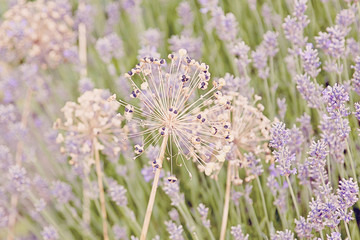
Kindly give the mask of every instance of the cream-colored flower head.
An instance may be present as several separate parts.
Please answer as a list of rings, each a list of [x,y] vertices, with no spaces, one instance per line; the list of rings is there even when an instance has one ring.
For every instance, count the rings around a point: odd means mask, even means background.
[[[208,165],[211,159],[218,161],[223,161],[227,149],[222,143],[226,142],[226,138],[229,134],[225,124],[227,120],[222,116],[215,119],[208,116],[227,111],[229,104],[220,91],[222,83],[210,81],[209,66],[188,57],[186,50],[182,49],[177,53],[169,54],[170,64],[163,59],[144,58],[130,71],[126,75],[132,86],[133,90],[130,95],[134,100],[130,104],[120,100],[128,126],[133,124],[137,127],[130,133],[129,137],[140,137],[142,141],[134,147],[136,157],[140,156],[151,145],[156,145],[166,138],[167,144],[165,158],[171,162],[171,170],[174,161],[179,165],[186,165],[185,160],[192,160],[197,162],[206,169],[209,175],[212,170]],[[155,160],[153,164],[155,168],[163,167]]]
[[[64,115],[64,121],[59,119],[54,123],[55,128],[63,131],[59,133],[57,139],[58,143],[63,143],[62,152],[71,157],[71,164],[77,164],[79,160],[85,159],[92,161],[93,147],[94,142],[97,144],[96,149],[100,150],[105,154],[111,156],[111,160],[116,158],[119,154],[122,148],[126,148],[126,143],[124,142],[125,134],[121,126],[123,118],[117,111],[119,107],[119,105],[111,99],[109,91],[100,89],[93,89],[95,90],[85,92],[84,94],[79,97],[77,102],[67,102],[61,110]]]
[[[73,22],[71,15],[71,6],[66,1],[49,1],[39,0],[24,2],[20,1],[6,12],[4,14],[4,19],[0,26],[0,52],[6,62],[15,63],[23,62],[37,64],[43,68],[54,68],[60,63],[74,57],[76,53],[74,46],[76,39],[76,34],[72,31]]]
[[[270,152],[266,142],[270,139],[269,130],[271,126],[270,120],[262,113],[263,109],[263,106],[257,102],[261,97],[255,96],[253,101],[249,103],[249,99],[235,92],[228,92],[227,98],[230,103],[231,101],[231,115],[229,124],[230,126],[230,137],[232,142],[230,150],[226,157],[232,167],[232,179],[235,184],[241,184],[243,181],[240,176],[239,169],[245,169],[245,175],[244,180],[249,181],[251,180],[262,172],[262,167],[259,158],[264,158],[267,162],[270,156]],[[213,173],[218,173],[222,164],[215,164],[214,168],[218,170]]]

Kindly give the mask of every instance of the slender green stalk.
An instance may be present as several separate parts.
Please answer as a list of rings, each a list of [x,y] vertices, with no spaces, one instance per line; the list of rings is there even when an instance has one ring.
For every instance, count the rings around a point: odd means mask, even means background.
[[[286,176],[286,179],[289,186],[289,188],[293,202],[293,204],[294,204],[297,216],[298,219],[300,216],[300,214],[299,209],[297,204],[297,200],[294,193],[290,180],[288,176]]]
[[[269,235],[271,232],[271,228],[269,219],[267,209],[264,195],[261,183],[258,175],[256,178],[257,182],[260,192],[262,203],[263,209],[265,214],[266,222],[268,227]]]

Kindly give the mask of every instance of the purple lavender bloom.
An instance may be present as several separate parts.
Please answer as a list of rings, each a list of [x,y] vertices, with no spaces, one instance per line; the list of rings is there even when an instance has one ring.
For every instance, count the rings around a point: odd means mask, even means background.
[[[51,226],[47,226],[45,227],[44,227],[42,232],[41,233],[42,236],[44,240],[55,240],[59,239],[59,236],[55,228]]]
[[[58,202],[63,204],[68,203],[71,199],[72,201],[73,195],[72,190],[70,185],[64,182],[60,181],[54,181],[51,188],[51,194],[56,198]]]
[[[161,31],[159,29],[155,28],[149,28],[141,34],[140,39],[140,43],[142,47],[148,46],[152,47],[156,50],[158,48],[162,45],[162,41],[163,36]]]
[[[359,196],[359,188],[356,181],[355,183],[352,178],[349,178],[349,180],[343,179],[339,182],[339,188],[337,189],[337,193],[339,197],[339,202],[342,208],[349,208],[353,206],[359,199],[358,194]]]
[[[243,194],[240,192],[236,191],[232,191],[231,196],[231,198],[233,202],[235,205],[235,206],[239,206],[239,201],[241,197]]]
[[[330,47],[331,42],[330,38],[330,34],[329,33],[319,32],[319,36],[316,36],[315,39],[317,44],[316,46],[321,49],[326,53],[327,53]]]
[[[139,60],[145,58],[145,57],[148,58],[153,57],[151,58],[159,59],[160,57],[160,53],[158,53],[155,47],[146,45],[147,46],[144,46],[138,50],[138,54],[137,59]]]
[[[296,154],[300,153],[302,149],[302,146],[305,141],[304,137],[300,129],[298,128],[294,125],[292,129],[290,129],[290,136],[289,145],[290,152]]]
[[[193,58],[199,59],[201,57],[202,53],[202,41],[200,37],[199,38],[195,38],[187,36],[181,35],[180,37],[176,35],[173,35],[168,41],[170,45],[170,50],[174,52],[176,52],[180,50],[181,49],[186,49],[189,55]]]
[[[122,186],[118,184],[115,180],[111,179],[109,181],[108,193],[112,201],[117,202],[115,203],[119,206],[126,206],[128,201],[127,200],[126,194],[127,190]]]
[[[349,120],[345,118],[341,118],[340,116],[336,116],[330,117],[324,114],[320,123],[320,128],[322,132],[321,135],[322,139],[328,144],[330,153],[337,162],[343,163],[344,159],[344,151],[346,147],[345,141],[349,135],[351,130],[349,124]]]
[[[97,50],[100,57],[105,63],[109,63],[112,59],[113,58],[121,58],[123,55],[123,45],[122,41],[119,36],[115,33],[110,33],[104,37],[97,40],[96,45],[96,50]]]
[[[154,171],[152,166],[144,166],[146,167],[142,168],[141,173],[143,176],[145,181],[147,182],[151,181],[154,177],[155,176]]]
[[[354,90],[359,96],[360,94],[360,56],[357,56],[355,60],[355,65],[350,67],[355,69],[353,76],[351,80]]]
[[[222,15],[220,17],[220,22],[217,23],[217,25],[215,25],[217,32],[218,35],[221,40],[228,41],[228,42],[235,41],[236,38],[238,34],[238,23],[234,14],[232,13],[227,13],[226,16],[223,12]]]
[[[105,9],[107,17],[106,25],[106,29],[105,31],[107,34],[112,32],[115,25],[116,25],[120,18],[120,6],[119,2],[111,2],[106,5],[106,9]]]
[[[358,120],[359,122],[360,120],[360,102],[356,102],[354,105],[355,109],[355,113],[354,111],[353,113]]]
[[[271,147],[278,149],[287,145],[290,139],[290,130],[285,128],[287,127],[285,125],[283,122],[276,122],[278,123],[274,123],[270,131],[271,135],[271,139],[269,145]]]
[[[356,57],[360,55],[360,44],[353,38],[347,38],[346,40],[346,44],[347,48],[346,51],[346,55],[348,55],[350,54],[355,61]]]
[[[8,173],[8,179],[11,186],[10,192],[11,191],[15,191],[20,193],[26,191],[24,190],[28,189],[29,183],[29,178],[28,180],[27,174],[25,168],[21,167],[17,165],[14,165],[10,167]]]
[[[332,232],[331,235],[328,235],[327,233],[327,240],[342,240],[341,235],[341,233],[337,232]]]
[[[275,32],[269,31],[265,33],[263,37],[264,39],[262,43],[264,48],[265,50],[266,48],[266,52],[269,57],[273,57],[277,54],[278,50],[279,52],[277,39],[279,35],[277,32]]]
[[[210,221],[211,220],[207,219],[208,213],[209,208],[205,208],[207,207],[203,204],[201,203],[199,204],[197,209],[200,215],[202,222],[202,223],[205,227],[210,228]]]
[[[278,163],[276,166],[279,170],[281,175],[284,176],[288,176],[292,174],[296,174],[297,172],[296,168],[292,168],[292,166],[294,163],[296,159],[295,154],[291,153],[288,146],[283,146],[273,152],[275,158],[275,162]]]
[[[317,75],[318,75],[321,70],[319,68],[321,64],[320,59],[319,61],[318,53],[317,49],[313,49],[313,45],[310,43],[309,42],[306,46],[306,50],[302,51],[300,55],[303,62],[303,66],[306,73],[315,79]]]
[[[92,80],[89,78],[85,77],[80,79],[78,85],[79,83],[79,92],[81,93],[85,93],[86,91],[90,91],[94,89],[94,84]]]
[[[310,238],[313,236],[311,232],[312,232],[312,227],[308,220],[307,220],[303,217],[301,215],[299,220],[295,219],[295,225],[296,223],[295,231],[297,234],[299,238]]]
[[[283,22],[282,26],[284,30],[285,38],[291,42],[294,46],[296,48],[302,47],[306,43],[307,39],[307,38],[303,36],[303,31],[306,25],[307,25],[307,21],[304,22],[299,20],[297,17],[288,16],[284,19],[284,24]]]
[[[5,227],[8,226],[8,214],[4,208],[0,206],[0,229]]]
[[[297,122],[300,123],[300,129],[305,139],[309,142],[310,139],[313,133],[313,129],[311,123],[311,117],[306,113],[304,113],[301,117],[296,119]]]
[[[292,240],[296,239],[294,237],[294,233],[287,229],[284,231],[277,231],[276,234],[275,234],[271,236],[271,240]]]
[[[256,51],[253,51],[251,55],[253,59],[253,65],[257,70],[263,69],[267,67],[267,56],[266,49],[262,46],[264,45],[261,45],[257,47]]]
[[[247,164],[248,175],[260,176],[263,172],[263,165],[261,164],[261,160],[255,156],[252,152],[248,152],[250,153],[245,153],[244,156],[246,160]]]
[[[232,226],[231,229],[231,235],[232,235],[234,240],[248,240],[249,236],[247,233],[246,235],[242,232],[241,225],[236,225],[238,226]]]
[[[125,227],[121,227],[118,225],[114,225],[112,228],[113,234],[114,232],[115,239],[120,240],[126,240],[128,239],[127,236],[126,228]]]
[[[174,222],[170,221],[166,221],[165,224],[168,232],[170,236],[169,235],[169,239],[174,240],[184,240],[183,235],[182,237],[183,229],[182,225],[177,226]]]
[[[189,26],[193,23],[193,17],[194,19],[193,13],[191,9],[191,7],[189,3],[187,2],[181,2],[177,8],[177,13],[180,18],[180,22],[184,27]]]
[[[178,211],[174,208],[172,210],[168,212],[169,216],[170,216],[171,220],[175,221],[179,221],[179,215]]]
[[[329,86],[323,91],[323,99],[327,104],[327,110],[330,114],[331,115],[337,115],[339,114],[344,117],[348,116],[350,113],[348,107],[345,106],[346,102],[348,102],[350,98],[348,93],[345,88],[344,85],[340,85],[336,83],[333,87]]]
[[[321,96],[322,88],[316,83],[311,82],[310,77],[306,74],[302,75],[298,75],[294,78],[297,84],[297,88],[300,93],[305,100],[306,100],[309,107],[314,108],[320,108],[321,104]]]
[[[80,23],[81,23],[85,24],[86,28],[87,34],[89,34],[93,31],[95,24],[94,26],[94,21],[95,17],[94,16],[96,12],[94,6],[93,6],[89,4],[84,4],[86,5],[80,5],[76,12],[75,21],[75,29],[77,30]]]
[[[344,29],[348,29],[343,31],[349,32],[350,29],[347,28],[351,25],[351,24],[355,22],[355,15],[356,11],[357,11],[355,7],[352,7],[348,9],[344,9],[339,12],[336,17],[336,25],[337,25]]]
[[[175,206],[179,206],[180,203],[184,201],[184,194],[181,194],[180,192],[179,181],[174,182],[176,183],[170,182],[166,179],[168,178],[164,178],[163,185],[162,187],[165,192],[169,197],[171,201],[171,205]]]
[[[278,109],[279,115],[281,120],[285,120],[284,119],[286,112],[287,109],[286,98],[281,98],[283,99],[277,98],[277,103],[279,110]]]

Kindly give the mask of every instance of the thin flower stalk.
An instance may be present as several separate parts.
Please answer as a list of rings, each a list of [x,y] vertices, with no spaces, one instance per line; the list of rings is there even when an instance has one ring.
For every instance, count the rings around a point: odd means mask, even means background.
[[[157,190],[160,177],[161,169],[161,167],[157,167],[155,171],[155,174],[153,183],[152,188],[149,199],[143,224],[141,232],[141,235],[140,240],[146,240],[146,238],[150,221],[151,216],[155,200]],[[165,154],[166,149],[168,140],[168,135],[165,135],[164,139],[163,139],[158,159],[157,159],[159,166],[163,166],[162,165]]]
[[[230,198],[231,180],[232,179],[231,172],[231,162],[229,162],[228,165],[227,173],[226,184],[225,196],[223,213],[222,220],[221,231],[220,236],[220,240],[224,240],[226,235],[226,229],[228,217],[229,208]]]
[[[103,172],[102,174],[100,159],[98,147],[98,142],[96,138],[93,138],[93,149],[95,157],[95,161],[97,177],[99,190],[100,203],[101,211],[102,222],[103,232],[103,236],[104,240],[109,240],[108,228],[107,223],[107,214],[106,209],[105,198],[103,182]]]

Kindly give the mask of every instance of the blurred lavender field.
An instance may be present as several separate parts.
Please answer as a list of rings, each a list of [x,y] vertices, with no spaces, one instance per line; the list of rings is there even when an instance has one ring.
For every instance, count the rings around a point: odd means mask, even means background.
[[[349,0],[236,0],[0,0],[0,240],[140,239],[248,240],[253,239],[286,240],[301,239],[321,240],[360,239],[359,169],[360,155],[360,2]]]

